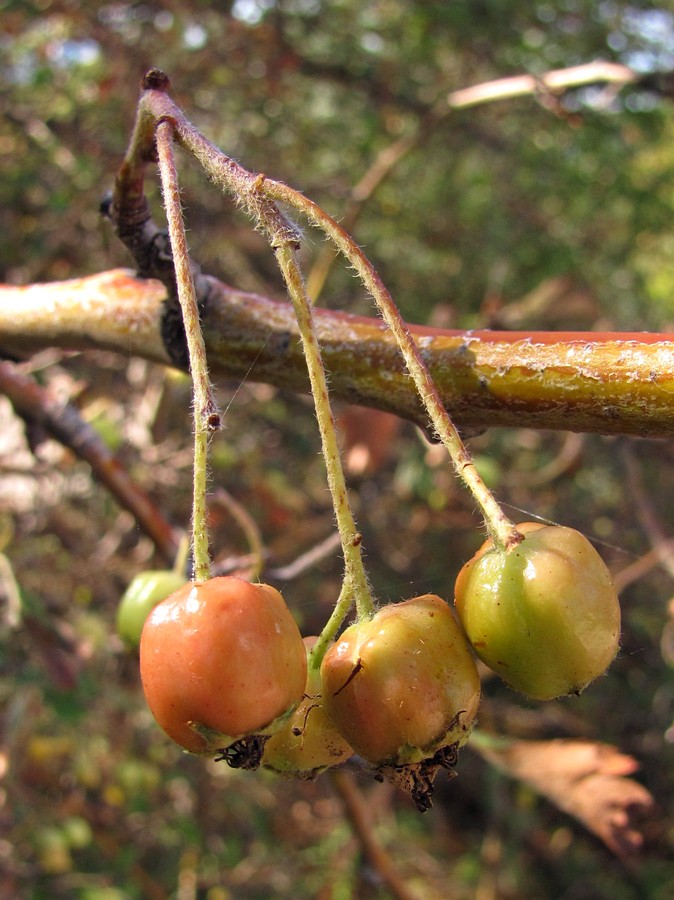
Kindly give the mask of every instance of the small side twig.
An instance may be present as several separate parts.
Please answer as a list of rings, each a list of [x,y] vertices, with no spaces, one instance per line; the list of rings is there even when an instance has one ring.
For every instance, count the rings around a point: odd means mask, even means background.
[[[269,576],[282,581],[290,581],[296,578],[335,552],[340,547],[340,537],[338,531],[333,531],[330,535],[286,565],[280,567],[270,568],[268,572]]]
[[[418,895],[411,890],[396,867],[390,855],[376,838],[369,815],[369,809],[351,774],[343,769],[332,769],[330,773],[333,785],[343,803],[346,815],[360,844],[364,856],[391,894],[397,900],[419,900]]]
[[[663,566],[670,576],[674,578],[674,554],[671,547],[671,538],[667,533],[656,512],[646,490],[638,461],[632,447],[623,441],[620,446],[622,459],[626,472],[630,495],[633,499],[638,519],[651,544],[654,553],[657,557],[659,563]]]
[[[148,496],[130,477],[122,465],[108,449],[94,429],[82,419],[75,407],[55,401],[47,389],[41,387],[10,362],[0,362],[0,392],[7,396],[19,416],[36,424],[90,465],[95,478],[107,488],[121,506],[130,512],[143,530],[153,541],[158,550],[167,561],[172,564],[178,548],[179,540],[177,533],[166,520],[159,509]]]
[[[630,68],[621,64],[598,60],[590,63],[558,70],[552,70],[537,76],[526,74],[495,80],[451,92],[447,97],[447,104],[452,110],[464,109],[491,102],[535,95],[543,89],[558,95],[572,89],[594,84],[610,84],[621,86],[638,82],[639,76]]]
[[[352,230],[358,219],[365,203],[395,168],[419,143],[423,135],[427,133],[429,122],[425,122],[412,134],[402,136],[381,150],[367,170],[351,190],[346,206],[340,219],[343,229]],[[337,257],[334,248],[328,244],[322,247],[307,277],[307,291],[313,302],[317,300],[324,286],[330,271]]]
[[[451,92],[426,113],[415,133],[398,138],[380,152],[357,184],[353,188],[340,220],[343,228],[351,231],[364,203],[405,156],[418,145],[423,136],[439,123],[455,112],[491,102],[528,96],[537,96],[547,101],[547,107],[559,113],[559,98],[571,90],[593,84],[600,84],[611,88],[611,98],[626,85],[643,83],[647,89],[650,84],[625,65],[598,60],[588,64],[548,72],[538,76],[526,74],[487,82]],[[308,291],[314,302],[320,293],[335,259],[335,253],[327,246],[322,249],[307,278]]]
[[[264,563],[265,553],[263,541],[258,526],[242,504],[240,504],[225,488],[217,488],[212,497],[212,502],[221,505],[233,518],[241,530],[248,545],[249,553],[245,559],[245,566],[250,580],[256,580],[259,576]]]
[[[613,574],[613,580],[616,591],[619,595],[631,584],[644,577],[655,568],[663,565],[663,560],[670,559],[670,566],[665,565],[669,572],[674,578],[674,537],[659,542],[650,550],[628,565]]]

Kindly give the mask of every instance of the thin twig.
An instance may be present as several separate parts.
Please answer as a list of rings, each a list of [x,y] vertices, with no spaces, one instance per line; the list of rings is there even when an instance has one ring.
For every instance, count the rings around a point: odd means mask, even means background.
[[[18,415],[27,420],[38,424],[49,434],[73,452],[76,456],[89,464],[96,479],[106,487],[121,506],[130,512],[167,561],[173,563],[179,544],[178,535],[146,493],[131,479],[122,465],[108,449],[94,429],[83,420],[74,406],[55,401],[48,390],[39,386],[12,363],[0,361],[0,392],[7,396]]]
[[[628,488],[641,526],[648,537],[660,563],[670,575],[674,578],[674,554],[671,548],[672,538],[667,533],[654,508],[645,486],[639,464],[633,447],[623,442],[621,446],[621,454],[627,475]]]
[[[674,537],[659,542],[649,551],[627,566],[613,574],[613,580],[616,591],[619,595],[631,584],[641,579],[658,566],[664,566],[674,578],[672,570],[674,563]],[[663,561],[669,560],[669,566]]]
[[[332,769],[330,775],[334,786],[342,801],[348,819],[359,842],[366,859],[396,900],[419,900],[419,896],[408,887],[389,854],[376,838],[369,814],[369,808],[357,787],[351,773],[341,769]]]
[[[593,84],[611,84],[617,89],[639,80],[638,76],[626,66],[602,61],[596,61],[589,64],[548,72],[539,77],[527,74],[488,82],[451,92],[443,105],[439,104],[429,111],[414,134],[402,136],[380,151],[368,169],[350,193],[349,200],[340,219],[343,229],[351,231],[365,202],[406,155],[417,146],[421,138],[453,112],[491,102],[546,93],[556,97],[572,89]],[[314,302],[319,296],[336,256],[327,245],[320,252],[307,278],[308,291]]]
[[[343,228],[349,231],[353,229],[366,202],[400,162],[417,146],[423,134],[427,133],[427,128],[420,127],[413,133],[399,138],[379,152],[370,166],[350,192],[349,198],[340,220]],[[307,277],[307,292],[314,303],[320,295],[329,273],[337,258],[334,248],[328,244],[322,247]]]
[[[258,526],[243,505],[238,502],[228,491],[221,487],[212,494],[211,503],[217,503],[226,509],[240,528],[246,540],[250,552],[246,557],[246,564],[249,580],[256,580],[259,576],[263,566],[265,556],[264,545]]]
[[[282,581],[290,581],[312,568],[329,556],[333,555],[335,551],[340,547],[341,539],[338,531],[333,531],[330,535],[313,547],[303,553],[290,563],[280,567],[270,568],[268,572],[269,576]]]
[[[495,80],[452,92],[447,97],[447,104],[452,110],[464,109],[491,102],[539,94],[542,91],[558,94],[580,87],[596,84],[612,84],[620,87],[638,81],[639,77],[633,70],[624,65],[598,60],[587,64],[545,72],[538,76],[526,74]]]

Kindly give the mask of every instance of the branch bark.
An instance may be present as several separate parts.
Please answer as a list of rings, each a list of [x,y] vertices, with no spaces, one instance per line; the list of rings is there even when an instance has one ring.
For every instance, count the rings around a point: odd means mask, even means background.
[[[463,430],[507,426],[656,437],[674,436],[674,334],[637,333],[454,331],[411,326],[450,414]],[[125,270],[113,270],[82,279],[21,287],[0,286],[0,346],[6,353],[25,355],[54,345],[66,349],[106,349],[167,365],[176,365],[160,333],[168,296],[166,289],[159,281],[137,278]],[[208,281],[207,301],[202,312],[202,323],[211,373],[214,377],[255,380],[293,391],[308,392],[308,380],[292,305],[236,290],[208,276],[200,276]],[[316,309],[316,327],[334,396],[340,400],[389,411],[427,428],[427,420],[394,341],[381,320]]]

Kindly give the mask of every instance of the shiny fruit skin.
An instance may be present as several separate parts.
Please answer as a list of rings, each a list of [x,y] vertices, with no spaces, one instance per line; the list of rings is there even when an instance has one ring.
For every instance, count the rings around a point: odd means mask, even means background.
[[[138,573],[129,584],[120,601],[117,612],[116,621],[116,631],[129,648],[138,648],[144,623],[152,609],[160,602],[176,591],[186,583],[186,578],[181,574],[173,570],[151,570]]]
[[[332,721],[323,702],[320,669],[309,666],[307,673],[307,681],[303,699],[292,714],[265,744],[262,765],[280,774],[306,779],[311,779],[323,770],[346,761],[354,752]],[[303,639],[308,652],[312,648],[317,639],[313,636]]]
[[[418,763],[443,747],[466,742],[477,711],[480,695],[480,682],[471,650],[452,609],[436,595],[426,595],[381,608],[372,619],[359,622],[347,628],[325,657],[321,669],[324,703],[342,734],[357,753],[375,765],[404,765]]]
[[[143,627],[140,648],[140,667],[142,684],[148,704],[157,722],[174,741],[191,752],[211,752],[219,746],[225,747],[246,736],[259,733],[298,702],[303,695],[306,679],[306,652],[297,626],[280,593],[268,585],[251,583],[236,577],[218,577],[205,582],[190,582],[154,608]],[[194,724],[217,733],[212,744],[193,729]]]
[[[507,551],[498,550],[488,541],[460,571],[456,582],[455,602],[458,615],[478,657],[512,687],[534,699],[546,700],[579,692],[605,671],[617,653],[620,631],[620,607],[610,574],[602,559],[586,537],[572,528],[525,523],[516,527],[525,535],[523,541]]]

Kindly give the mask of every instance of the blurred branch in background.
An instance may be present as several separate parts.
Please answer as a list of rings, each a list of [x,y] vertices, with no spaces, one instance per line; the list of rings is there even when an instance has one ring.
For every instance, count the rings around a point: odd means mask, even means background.
[[[164,515],[108,449],[96,431],[82,419],[74,406],[55,400],[46,389],[40,386],[13,363],[0,361],[0,391],[9,399],[18,415],[29,425],[38,428],[70,449],[76,456],[89,464],[96,479],[107,489],[120,505],[133,515],[138,524],[153,541],[159,551],[168,563],[173,563],[178,546],[178,533],[167,522]]]

